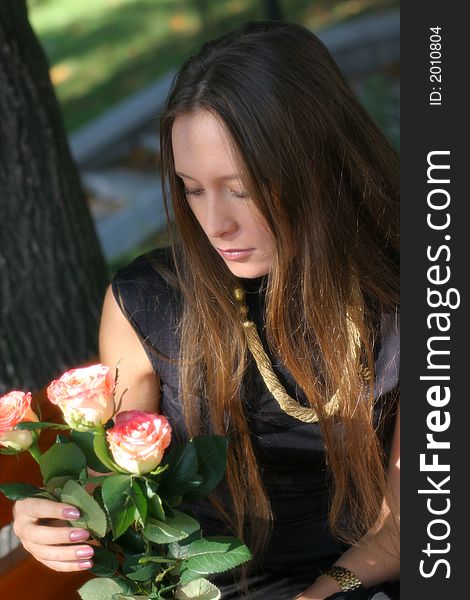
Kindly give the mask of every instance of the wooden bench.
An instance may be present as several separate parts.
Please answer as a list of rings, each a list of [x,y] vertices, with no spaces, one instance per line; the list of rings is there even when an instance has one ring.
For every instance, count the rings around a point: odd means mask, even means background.
[[[24,600],[28,599],[41,600],[79,600],[79,596],[76,590],[92,576],[88,572],[62,573],[51,570],[37,561],[20,546],[11,552],[0,560],[0,599],[5,600]],[[42,482],[38,466],[29,453],[25,452],[18,456],[0,455],[0,478],[2,482],[23,482],[41,486]],[[63,422],[62,417],[56,406],[49,403],[44,389],[37,393],[33,394],[33,408],[37,401],[41,407],[41,420]],[[12,503],[0,493],[0,529],[12,522]],[[47,430],[42,435],[40,441],[41,450],[46,450],[54,441],[57,431]]]

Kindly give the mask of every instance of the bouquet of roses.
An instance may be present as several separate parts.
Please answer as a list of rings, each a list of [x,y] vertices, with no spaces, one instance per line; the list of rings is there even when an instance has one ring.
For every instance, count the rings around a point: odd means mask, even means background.
[[[252,557],[248,548],[233,537],[203,537],[199,523],[194,516],[178,508],[182,503],[206,497],[224,476],[228,440],[222,436],[199,436],[182,445],[176,445],[165,455],[171,439],[171,427],[164,416],[135,410],[120,412],[114,398],[118,372],[113,376],[105,365],[97,364],[86,368],[70,370],[49,385],[47,392],[49,400],[60,407],[66,424],[41,422],[31,408],[32,394],[14,391],[0,397],[0,452],[10,454],[29,451],[39,464],[44,484],[41,488],[22,483],[0,484],[0,491],[11,500],[40,497],[72,504],[80,510],[80,518],[71,525],[86,528],[95,542],[92,572],[99,577],[84,584],[78,591],[83,600],[136,598],[189,600],[195,598],[214,600],[220,597],[220,591],[205,576],[237,567]],[[58,435],[54,444],[42,454],[37,442],[41,431],[47,428],[69,431]]]

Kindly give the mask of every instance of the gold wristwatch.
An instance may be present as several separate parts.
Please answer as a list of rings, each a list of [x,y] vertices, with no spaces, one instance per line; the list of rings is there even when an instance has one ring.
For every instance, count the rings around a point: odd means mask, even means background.
[[[339,566],[335,565],[326,570],[323,575],[327,576],[335,580],[340,586],[342,591],[345,592],[357,589],[362,585],[361,581],[355,576],[353,572],[346,568]]]

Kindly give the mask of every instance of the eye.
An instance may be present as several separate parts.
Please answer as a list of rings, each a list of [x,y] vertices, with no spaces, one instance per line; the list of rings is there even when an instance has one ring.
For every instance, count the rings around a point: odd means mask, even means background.
[[[190,196],[197,197],[201,195],[202,191],[203,190],[189,190],[186,188],[184,188],[184,192],[186,196]]]
[[[233,190],[230,190],[230,194],[234,197],[236,198],[245,199],[249,197],[249,196],[247,193],[243,192],[237,192]]]

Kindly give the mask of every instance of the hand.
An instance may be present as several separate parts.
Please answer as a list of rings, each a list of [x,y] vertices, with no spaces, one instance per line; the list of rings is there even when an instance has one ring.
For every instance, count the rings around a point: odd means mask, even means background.
[[[44,499],[29,498],[15,503],[13,511],[14,519],[13,530],[20,539],[24,547],[37,560],[53,570],[65,572],[78,571],[91,568],[93,564],[91,558],[94,553],[93,547],[82,543],[90,537],[87,530],[70,527],[63,521],[77,519],[81,515],[76,508],[70,505]]]

